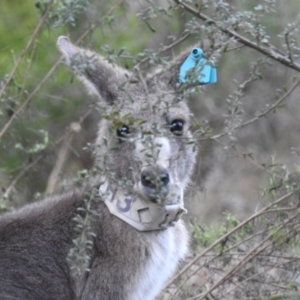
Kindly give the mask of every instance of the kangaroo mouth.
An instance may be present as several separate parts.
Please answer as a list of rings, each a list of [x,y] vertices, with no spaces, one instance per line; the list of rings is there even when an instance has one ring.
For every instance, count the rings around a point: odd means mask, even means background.
[[[135,189],[137,192],[139,196],[140,196],[147,201],[149,201],[156,204],[163,205],[172,205],[179,204],[183,202],[183,192],[179,185],[178,184],[170,185],[166,187],[155,187],[151,188],[145,187],[140,184],[137,184],[137,188]]]
[[[157,188],[147,188],[143,187],[142,189],[141,196],[142,196],[147,200],[149,200],[154,203],[161,204],[165,203],[170,191],[169,187]]]

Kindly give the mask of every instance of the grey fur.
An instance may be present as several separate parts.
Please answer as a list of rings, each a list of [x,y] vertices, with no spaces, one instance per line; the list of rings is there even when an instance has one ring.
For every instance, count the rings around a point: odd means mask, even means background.
[[[160,231],[140,232],[116,217],[110,214],[105,204],[94,191],[91,184],[83,189],[47,198],[42,201],[27,205],[16,211],[8,213],[0,217],[0,300],[7,300],[53,300],[81,299],[90,300],[137,300],[154,299],[175,270],[178,263],[187,254],[188,234],[181,220],[173,227]],[[149,91],[141,83],[132,85],[127,82],[133,74],[110,64],[97,54],[73,46],[64,36],[58,39],[58,47],[69,62],[75,72],[93,94],[98,95],[100,103],[110,114],[117,111],[124,120],[129,116],[146,121],[132,126],[131,131],[137,135],[142,131],[152,136],[153,124],[159,127],[167,138],[170,148],[166,147],[165,154],[168,158],[167,169],[170,175],[170,190],[175,181],[180,183],[182,191],[187,186],[195,160],[195,152],[192,145],[187,143],[192,137],[188,129],[190,113],[185,101],[173,101],[177,97],[174,87],[178,73],[173,75],[174,68],[160,76],[156,70],[147,80]],[[100,170],[108,170],[114,179],[121,182],[125,178],[124,188],[135,191],[147,200],[148,195],[145,191],[137,188],[140,179],[141,169],[148,164],[141,158],[137,160],[138,155],[134,141],[122,142],[116,136],[113,121],[104,118],[100,121],[97,141],[96,164]],[[74,229],[76,225],[74,218],[78,213],[85,214],[77,208],[84,208],[84,199],[90,199],[92,194],[92,207],[98,214],[92,218],[92,230],[95,235],[92,247],[89,252],[90,258],[89,272],[79,275],[73,276],[66,258],[77,235]],[[183,135],[179,137],[174,136],[167,126],[173,119],[183,119],[185,123]],[[84,67],[79,66],[77,61],[86,63]],[[110,151],[117,146],[122,151]],[[143,141],[143,147],[147,148],[147,143]],[[168,109],[165,103],[171,104]]]

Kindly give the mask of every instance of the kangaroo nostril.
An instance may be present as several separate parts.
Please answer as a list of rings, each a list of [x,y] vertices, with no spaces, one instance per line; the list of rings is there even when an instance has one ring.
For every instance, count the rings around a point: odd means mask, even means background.
[[[149,187],[154,188],[155,186],[154,182],[154,178],[150,178],[152,177],[148,175],[150,174],[143,173],[145,174],[142,173],[141,176],[141,182],[144,187]]]
[[[170,180],[169,174],[165,171],[160,171],[157,175],[157,172],[146,169],[148,170],[144,170],[141,174],[141,182],[144,187],[154,188],[166,186],[169,184]]]
[[[165,186],[170,182],[169,174],[167,173],[165,173],[161,175],[160,178],[161,181],[164,187]]]

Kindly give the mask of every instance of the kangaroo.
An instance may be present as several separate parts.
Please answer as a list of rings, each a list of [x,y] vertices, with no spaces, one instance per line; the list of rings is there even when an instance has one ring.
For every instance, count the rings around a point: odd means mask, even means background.
[[[185,258],[188,252],[189,236],[186,228],[180,217],[185,211],[183,204],[184,192],[189,182],[196,156],[195,146],[189,127],[191,114],[183,92],[178,92],[179,65],[182,59],[166,70],[155,70],[140,80],[136,80],[136,74],[110,63],[100,55],[73,45],[67,37],[60,37],[57,42],[58,48],[68,64],[90,92],[98,98],[100,120],[98,133],[95,145],[95,166],[99,174],[91,182],[83,187],[60,195],[50,196],[43,200],[23,207],[15,211],[6,213],[0,217],[0,299],[61,300],[75,299],[94,300],[152,300],[157,297],[178,266],[179,262]],[[73,273],[67,258],[74,245],[74,241],[79,234],[75,217],[85,217],[87,213],[87,201],[94,213],[89,219],[91,231],[91,242],[87,248],[89,258],[88,269],[80,273]]]

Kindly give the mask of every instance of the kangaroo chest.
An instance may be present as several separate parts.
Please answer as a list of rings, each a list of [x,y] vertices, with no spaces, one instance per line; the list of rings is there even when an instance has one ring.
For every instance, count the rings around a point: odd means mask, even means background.
[[[135,287],[130,295],[129,294],[128,300],[152,300],[156,297],[173,274],[180,260],[184,259],[188,251],[188,235],[181,219],[174,228],[169,228],[160,232],[155,238],[149,247],[149,256],[143,267],[144,268],[141,272],[136,281]]]

